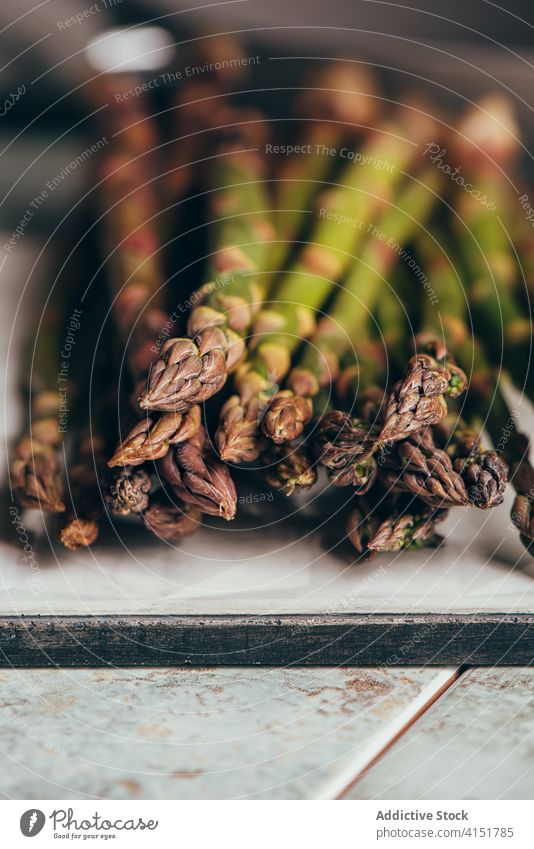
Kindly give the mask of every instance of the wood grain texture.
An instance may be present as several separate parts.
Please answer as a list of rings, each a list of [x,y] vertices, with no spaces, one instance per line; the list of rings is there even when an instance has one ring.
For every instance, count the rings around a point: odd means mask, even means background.
[[[345,799],[532,799],[534,795],[534,669],[515,668],[477,669],[467,671],[375,765],[344,794]]]
[[[477,615],[368,615],[287,616],[201,616],[0,617],[0,666],[158,666],[255,665],[407,665],[482,665],[530,663],[534,656],[534,615],[481,614]]]
[[[353,774],[370,760],[424,702],[454,679],[454,670],[418,669],[272,669],[236,668],[188,670],[160,669],[66,670],[4,670],[0,672],[0,748],[4,767],[0,772],[0,792],[4,797],[32,799],[57,798],[169,799],[225,798],[315,798],[328,796],[342,774]]]

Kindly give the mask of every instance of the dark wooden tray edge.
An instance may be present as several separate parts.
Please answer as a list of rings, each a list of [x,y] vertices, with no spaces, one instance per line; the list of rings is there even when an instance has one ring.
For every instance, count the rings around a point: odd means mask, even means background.
[[[300,666],[341,665],[373,666],[418,665],[526,665],[534,660],[534,613],[448,614],[370,614],[241,616],[240,615],[200,616],[188,615],[0,616],[0,667],[104,666],[197,666],[232,665]]]

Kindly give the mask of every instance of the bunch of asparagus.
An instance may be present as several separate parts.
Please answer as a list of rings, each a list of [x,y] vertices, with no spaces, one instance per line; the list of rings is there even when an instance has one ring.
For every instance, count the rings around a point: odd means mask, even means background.
[[[518,257],[529,240],[510,176],[519,169],[519,133],[510,104],[498,96],[483,98],[456,121],[438,114],[421,99],[405,96],[394,105],[383,97],[368,64],[341,61],[325,64],[299,88],[292,112],[297,131],[276,139],[277,116],[258,114],[210,82],[200,111],[198,84],[178,95],[184,144],[173,141],[174,178],[165,191],[175,207],[196,182],[204,199],[204,219],[191,225],[205,228],[206,248],[202,276],[192,291],[174,292],[164,276],[166,247],[158,217],[165,212],[153,149],[157,132],[147,115],[146,150],[136,135],[129,144],[127,120],[100,171],[100,197],[111,309],[129,382],[107,397],[95,435],[82,426],[69,521],[63,523],[59,538],[70,548],[93,543],[106,510],[114,516],[136,516],[161,539],[176,541],[200,528],[203,514],[234,520],[238,504],[233,467],[253,463],[250,475],[262,474],[269,486],[288,495],[320,484],[346,489],[348,508],[338,536],[349,538],[359,556],[438,544],[437,526],[453,508],[492,509],[502,503],[508,479],[517,492],[511,516],[526,549],[534,555],[534,471],[528,459],[528,442],[508,404],[510,382],[534,400],[528,364],[533,332]],[[55,511],[65,510],[54,420],[57,403],[42,381],[32,403],[31,430],[17,446],[12,475],[22,502]],[[104,459],[106,420],[120,421],[121,439]],[[199,171],[192,139],[205,129],[203,164]],[[205,106],[210,97],[218,102],[212,115]],[[187,114],[196,116],[188,135]]]

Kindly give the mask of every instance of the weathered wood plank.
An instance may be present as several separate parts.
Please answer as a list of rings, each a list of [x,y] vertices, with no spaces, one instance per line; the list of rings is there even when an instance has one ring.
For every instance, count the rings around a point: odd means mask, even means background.
[[[532,799],[534,795],[534,668],[472,669],[464,674],[378,762],[346,792],[344,798],[353,799],[463,799]]]
[[[202,616],[0,617],[0,666],[27,666],[230,665],[395,665],[526,664],[534,658],[534,615],[481,614],[477,615],[368,615],[286,616]]]
[[[329,795],[339,784],[339,775],[362,768],[425,702],[455,678],[453,669],[279,669],[229,668],[191,670],[167,669],[59,670],[1,670],[0,675],[0,749],[3,753],[0,790],[4,797],[25,798],[257,798],[315,798]]]

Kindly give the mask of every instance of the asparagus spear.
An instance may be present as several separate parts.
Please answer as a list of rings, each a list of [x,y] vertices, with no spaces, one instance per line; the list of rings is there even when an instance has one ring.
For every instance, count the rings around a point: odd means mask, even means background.
[[[150,493],[152,489],[152,480],[147,471],[141,467],[135,468],[124,467],[116,471],[105,490],[104,495],[107,506],[114,515],[123,516],[133,514],[140,514],[148,508],[150,501]]]
[[[302,491],[310,488],[317,482],[317,467],[311,452],[304,442],[303,444],[294,446],[286,446],[283,450],[279,446],[269,445],[262,453],[262,460],[264,464],[264,476],[269,485],[288,496],[297,490]]]
[[[468,271],[469,282],[468,291],[476,328],[487,337],[489,349],[500,359],[503,354],[507,366],[521,383],[525,376],[521,372],[528,355],[532,334],[531,323],[523,313],[515,296],[519,275],[519,270],[506,226],[513,216],[513,203],[505,175],[515,162],[520,146],[520,136],[510,102],[499,96],[488,96],[468,111],[460,126],[455,149],[460,160],[469,170],[469,175],[478,192],[489,199],[489,203],[483,203],[474,194],[459,190],[457,199],[458,217],[455,222],[463,259]]]
[[[244,337],[261,300],[262,290],[259,274],[264,266],[268,248],[274,233],[269,217],[269,203],[263,188],[264,160],[257,150],[249,148],[246,122],[233,126],[232,135],[223,135],[217,151],[216,164],[213,169],[213,190],[210,203],[210,217],[217,223],[214,227],[214,250],[211,263],[212,282],[205,285],[194,298],[196,305],[190,313],[187,328],[190,338],[167,340],[156,363],[151,370],[146,387],[138,400],[142,409],[184,413],[194,404],[206,400],[222,388],[229,372],[236,368],[243,358],[245,351]],[[260,126],[256,116],[251,124]]]
[[[423,427],[439,422],[447,412],[446,396],[454,398],[464,392],[467,386],[467,380],[465,374],[451,359],[447,349],[432,349],[432,354],[417,354],[410,359],[406,371],[406,376],[395,384],[389,396],[385,412],[384,422],[380,436],[382,442],[398,440]]]
[[[295,147],[300,151],[286,158],[276,174],[275,202],[277,211],[275,217],[277,237],[269,253],[268,268],[278,271],[283,268],[313,201],[318,186],[326,180],[332,168],[334,158],[345,142],[355,140],[375,121],[380,108],[375,80],[368,66],[331,61],[306,78],[295,108],[298,119],[304,124]]]
[[[158,348],[154,342],[167,322],[164,294],[164,276],[161,261],[161,243],[155,216],[158,206],[152,163],[140,158],[131,159],[129,153],[113,150],[103,169],[102,202],[107,211],[105,232],[110,253],[110,273],[107,278],[112,288],[114,316],[122,342],[127,349],[129,371],[134,383],[145,377]],[[169,445],[187,438],[200,425],[200,411],[197,407],[184,416],[140,417],[122,440],[109,462],[110,467],[125,467],[119,472],[113,473],[107,488],[107,500],[112,512],[123,515],[145,509],[151,484],[146,472],[134,473],[128,466],[139,466],[147,460],[164,455]]]
[[[75,550],[92,545],[98,537],[102,507],[100,480],[105,463],[105,454],[106,444],[101,432],[96,433],[93,424],[89,427],[85,427],[76,443],[73,467],[68,470],[69,508],[59,518],[58,537],[61,543],[70,550]]]
[[[184,538],[196,532],[200,527],[202,515],[200,511],[191,505],[181,503],[177,504],[170,501],[163,492],[159,491],[150,498],[149,505],[141,514],[146,527],[160,539],[171,542]]]
[[[516,417],[510,408],[501,390],[498,379],[494,378],[494,382],[485,396],[477,399],[476,412],[482,419],[497,452],[504,460],[510,469],[509,479],[517,493],[510,517],[520,532],[520,539],[529,553],[534,556],[534,539],[533,535],[534,525],[532,519],[534,512],[532,507],[534,494],[534,470],[529,459],[529,438],[517,429]],[[514,431],[507,437],[510,429]]]
[[[101,203],[106,213],[104,232],[109,254],[109,271],[107,279],[111,289],[114,318],[120,338],[127,351],[128,368],[134,384],[145,376],[153,358],[154,341],[167,319],[164,309],[163,282],[164,278],[160,260],[160,241],[154,218],[157,208],[157,200],[153,181],[154,175],[147,160],[133,159],[129,154],[113,149],[102,169]],[[148,494],[152,485],[150,478],[144,470],[135,470],[125,467],[114,473],[105,488],[105,500],[111,512],[121,516],[140,512],[148,506]],[[126,444],[131,448],[134,437],[131,431],[126,438]],[[143,462],[140,451],[137,459]]]
[[[463,479],[470,503],[481,509],[489,509],[502,503],[508,480],[508,466],[496,451],[484,447],[479,432],[480,428],[474,429],[460,421],[453,429],[448,437],[446,449],[453,462],[453,468]]]
[[[235,84],[246,72],[246,66],[231,61],[243,56],[244,48],[233,35],[220,34],[201,38],[193,48],[188,59],[189,66],[203,66],[207,69],[201,78],[188,78],[186,84],[179,87],[172,104],[175,140],[170,149],[170,171],[166,176],[164,188],[166,194],[173,200],[182,199],[187,195],[198,169],[194,163],[208,155],[207,133],[226,122],[228,109],[225,83]]]
[[[352,485],[358,494],[365,494],[375,482],[378,471],[375,455],[378,442],[379,428],[360,418],[355,418],[341,411],[332,411],[324,416],[314,440],[315,455],[321,464],[328,468],[330,481],[333,485],[342,487]]]
[[[217,458],[211,447],[208,436],[202,424],[199,429],[189,440],[171,449],[159,464],[159,468],[164,479],[169,483],[177,497],[184,503],[197,508],[208,515],[220,516],[230,522],[236,515],[237,495],[228,467]]]
[[[108,462],[108,467],[137,466],[149,460],[158,460],[165,456],[172,445],[183,443],[196,433],[201,423],[201,414],[199,405],[195,405],[186,413],[165,413],[156,418],[147,416],[138,419],[116,449],[113,455]]]
[[[456,506],[467,506],[469,502],[467,490],[460,474],[454,470],[453,463],[449,455],[435,444],[431,428],[427,427],[405,439],[393,444],[388,452],[383,455],[384,480],[392,490],[409,493],[417,496],[430,507],[441,508]]]
[[[370,540],[376,535],[381,523],[381,516],[377,506],[367,501],[365,497],[357,497],[356,504],[348,514],[345,525],[348,538],[356,550],[358,554],[367,557],[371,556],[372,553],[368,546]]]
[[[447,517],[448,510],[444,508],[433,508],[417,497],[387,492],[379,491],[371,500],[370,496],[358,497],[355,506],[348,515],[346,526],[348,536],[359,555],[370,557],[378,552],[420,549],[425,546],[435,546],[441,542],[441,538],[435,533],[436,525]]]
[[[341,362],[341,368],[335,386],[337,396],[345,412],[327,410],[320,396],[314,397],[314,410],[318,415],[319,422],[314,439],[314,447],[318,462],[326,467],[331,481],[336,485],[352,485],[359,489],[361,484],[360,473],[363,468],[365,482],[368,468],[372,470],[370,485],[376,480],[377,466],[376,457],[384,447],[378,438],[382,427],[387,397],[385,387],[387,380],[388,364],[387,353],[378,339],[367,336],[370,330],[370,322],[361,326],[356,349]],[[399,326],[402,335],[402,326],[397,309],[380,311],[380,330],[382,339],[390,338],[400,330],[389,325],[389,321]],[[398,303],[389,289],[382,295],[381,302],[390,299]],[[336,427],[338,423],[342,426],[340,433],[336,435]]]
[[[397,202],[386,210],[364,244],[362,251],[325,317],[319,323],[316,333],[305,347],[298,364],[290,372],[287,383],[290,391],[285,390],[275,396],[266,415],[262,419],[262,432],[278,444],[299,435],[313,414],[313,399],[338,376],[340,360],[348,354],[353,346],[357,348],[383,290],[387,288],[387,277],[398,260],[401,250],[427,219],[436,201],[441,182],[440,172],[433,167],[424,172],[419,179],[408,185],[400,195]]]
[[[453,349],[458,359],[469,375],[470,399],[485,411],[486,423],[493,422],[493,437],[498,440],[499,427],[495,420],[505,426],[508,419],[505,405],[495,379],[495,375],[482,347],[476,338],[470,338],[468,326],[465,319],[466,311],[465,295],[456,270],[442,252],[437,253],[428,239],[423,237],[418,242],[419,253],[432,273],[433,290],[439,302],[439,312],[426,307],[425,332],[419,335],[420,344],[430,344],[436,348],[441,344],[446,350]],[[447,449],[452,456],[454,469],[462,476],[470,502],[483,510],[501,503],[507,482],[508,467],[499,453],[483,447],[478,434],[481,425],[475,430],[461,424],[453,429],[449,427]],[[439,427],[447,429],[445,420]],[[441,245],[446,244],[441,236],[439,240]]]
[[[290,368],[292,354],[302,339],[309,337],[315,329],[315,311],[320,308],[347,267],[362,238],[364,227],[388,202],[402,177],[403,170],[413,159],[414,147],[410,151],[406,133],[414,143],[428,137],[430,121],[414,120],[409,128],[405,113],[398,116],[396,123],[385,123],[370,136],[363,148],[360,161],[385,163],[385,167],[377,171],[353,162],[345,168],[338,184],[318,200],[319,219],[310,239],[294,264],[275,289],[271,304],[262,310],[255,321],[253,345],[249,357],[238,370],[234,379],[234,386],[237,392],[223,407],[216,439],[218,449],[224,459],[234,462],[253,459],[258,456],[259,420]]]
[[[378,529],[367,544],[369,551],[395,551],[418,548],[429,545],[437,545],[442,540],[435,532],[435,525],[446,518],[448,510],[444,509],[435,509],[416,499],[411,498],[407,506],[398,505],[394,512],[382,521]]]
[[[136,467],[149,459],[153,460],[164,457],[171,445],[184,444],[185,450],[189,450],[187,444],[193,434],[198,432],[200,425],[200,408],[195,405],[183,413],[174,412],[166,413],[160,416],[140,418],[122,441],[109,462],[110,467],[127,465]],[[124,515],[131,512],[146,513],[150,483],[145,473],[141,471],[139,476],[129,468],[124,468],[121,472],[117,473],[112,481],[107,497],[112,511]],[[224,261],[221,255],[236,234],[236,226],[231,216],[236,216],[240,210],[232,207],[237,197],[235,190],[233,197],[231,189],[224,195],[222,191],[217,198],[217,203],[227,207],[223,210],[228,217],[220,227],[220,237],[222,248],[219,252],[218,261]],[[164,517],[171,521],[169,511],[160,504],[149,515],[147,527]],[[232,163],[226,165],[226,172],[228,183],[232,175]],[[241,133],[241,139],[246,140],[250,134],[250,127]],[[250,114],[242,112],[237,116],[241,119],[251,118]]]
[[[447,413],[447,398],[457,398],[467,387],[467,378],[464,372],[456,363],[456,358],[461,359],[464,364],[468,362],[469,328],[465,320],[466,310],[465,294],[458,276],[458,271],[451,263],[448,241],[441,232],[434,239],[426,232],[419,232],[416,242],[418,254],[431,287],[422,299],[423,309],[422,326],[415,340],[416,354],[409,360],[406,377],[396,384],[390,398],[382,438],[387,437],[388,433],[403,427],[407,411],[409,419],[411,405],[417,405],[428,424],[437,424]],[[483,363],[477,363],[477,373],[472,376],[477,380],[485,378],[485,369]]]
[[[507,363],[513,367],[519,349],[524,348],[531,336],[530,322],[522,315],[514,299],[512,289],[517,278],[517,269],[506,233],[497,215],[504,215],[509,207],[509,195],[501,173],[515,160],[519,146],[516,122],[508,102],[499,97],[491,96],[481,100],[475,108],[469,111],[459,128],[454,147],[455,153],[468,171],[469,183],[457,192],[458,216],[456,220],[456,227],[463,250],[463,259],[468,269],[470,301],[479,327],[485,333],[489,327],[494,351],[500,339],[507,355]],[[440,343],[425,341],[432,357],[414,365],[424,377],[427,370],[435,374],[439,367],[451,371],[451,362],[446,340]],[[464,377],[453,370],[453,380],[444,393],[456,397]],[[464,230],[467,224],[472,235],[474,243],[466,243]],[[429,392],[441,394],[439,383],[429,385]],[[391,415],[395,416],[396,408],[393,403]],[[478,194],[471,192],[474,184]],[[444,415],[446,405],[441,404]],[[442,286],[442,296],[447,297]]]
[[[71,331],[75,332],[80,326],[80,311],[76,309],[69,317],[67,311],[66,272],[55,283],[43,311],[39,327],[32,340],[31,361],[28,368],[29,421],[27,430],[16,443],[10,472],[10,482],[14,492],[21,504],[26,507],[39,509],[48,513],[62,513],[65,507],[60,455],[64,437],[60,425],[61,411],[75,394],[67,377],[61,377],[62,350],[67,334]]]
[[[487,252],[493,280],[486,266],[477,266],[478,258],[473,260],[474,252],[468,249],[463,238],[458,241],[468,273],[468,291],[485,315],[488,323],[481,322],[481,331],[494,338],[520,342],[531,332],[529,323],[517,310],[511,291],[516,275],[508,244],[502,237],[502,228],[496,218],[496,212],[507,208],[507,193],[503,188],[502,173],[517,158],[518,132],[508,101],[493,97],[481,101],[478,108],[468,114],[461,128],[459,151],[463,161],[477,176],[492,202],[501,204],[496,210],[488,209],[485,204],[478,204],[482,209],[472,210],[473,216],[469,223],[475,228],[479,243]],[[501,392],[498,380],[478,340],[473,339],[457,346],[458,357],[466,369],[473,368],[470,378],[470,396],[474,398],[496,449],[500,445],[502,430],[514,418]],[[519,528],[522,544],[532,553],[532,494],[533,472],[528,457],[528,438],[517,432],[499,452],[510,467],[510,481],[518,493],[511,516]],[[484,469],[495,481],[489,485],[498,490],[504,471],[500,465],[492,463],[491,468]],[[457,277],[450,277],[452,291],[459,305]],[[465,315],[465,304],[456,310],[461,322]],[[476,475],[478,465],[474,462],[472,475]],[[508,361],[515,356],[509,352]],[[483,292],[488,297],[484,304]]]

